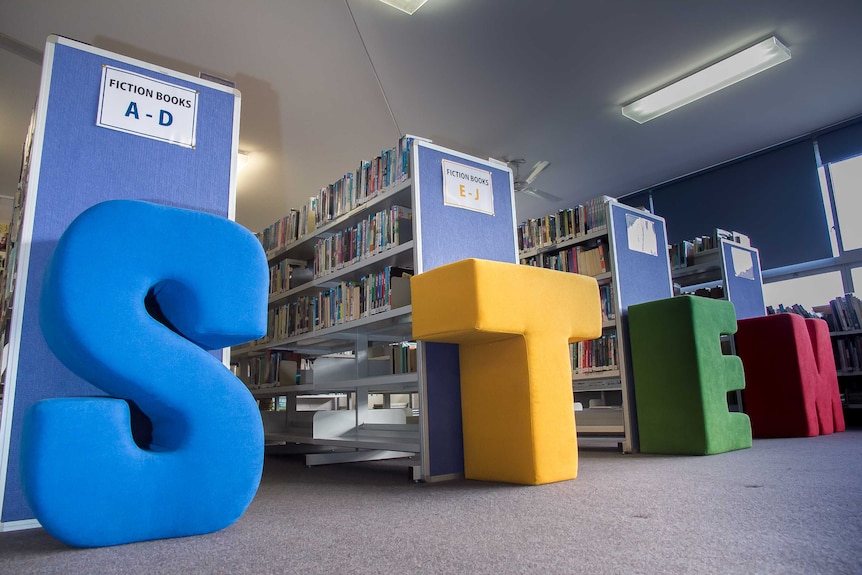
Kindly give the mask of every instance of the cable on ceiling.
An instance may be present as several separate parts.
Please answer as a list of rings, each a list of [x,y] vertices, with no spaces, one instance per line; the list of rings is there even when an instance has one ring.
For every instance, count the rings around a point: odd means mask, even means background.
[[[381,92],[387,108],[394,124],[399,139],[403,134],[399,127],[396,119],[391,107],[383,86],[363,37],[361,33],[349,3],[348,0],[344,0],[358,35],[370,64],[376,80]]]

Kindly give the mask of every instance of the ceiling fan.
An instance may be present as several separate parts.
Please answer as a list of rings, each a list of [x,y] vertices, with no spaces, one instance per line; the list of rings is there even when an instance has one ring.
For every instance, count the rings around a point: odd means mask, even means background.
[[[514,191],[549,201],[557,202],[563,200],[560,197],[533,187],[533,182],[543,170],[549,166],[550,162],[542,160],[535,164],[526,178],[521,179],[519,170],[520,166],[525,163],[525,159],[513,159],[506,162],[513,171],[514,179]]]

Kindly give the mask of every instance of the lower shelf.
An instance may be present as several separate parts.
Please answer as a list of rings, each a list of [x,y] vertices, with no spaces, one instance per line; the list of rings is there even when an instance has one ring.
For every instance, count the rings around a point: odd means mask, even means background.
[[[287,412],[269,412],[273,413],[284,413],[284,425],[275,426],[271,415],[264,420],[270,424],[265,426],[265,439],[268,444],[279,443],[291,443],[352,449],[384,450],[410,453],[419,453],[421,443],[418,423],[407,423],[405,409],[373,409],[364,412],[362,422],[357,425],[357,413],[352,410],[336,410],[307,412],[301,415],[309,421],[291,424],[287,419]]]
[[[262,387],[249,390],[255,398],[264,398],[295,394],[308,394],[351,391],[360,388],[368,388],[370,393],[376,391],[403,390],[405,394],[418,391],[418,376],[416,372],[407,373],[371,376],[347,380],[298,385],[286,385],[271,387]]]
[[[577,434],[600,434],[604,435],[611,434],[625,434],[624,426],[620,425],[609,425],[605,426],[599,425],[586,425],[582,426],[577,426]]]
[[[381,429],[382,425],[365,424],[360,427],[336,437],[313,437],[301,432],[305,430],[266,433],[265,438],[268,443],[276,442],[293,443],[359,449],[382,449],[414,453],[418,453],[420,448],[418,425],[405,425],[398,429]],[[415,430],[407,429],[415,426]]]
[[[600,433],[604,434],[613,433],[619,433],[621,434],[625,432],[622,407],[594,407],[575,412],[576,427],[577,433]]]

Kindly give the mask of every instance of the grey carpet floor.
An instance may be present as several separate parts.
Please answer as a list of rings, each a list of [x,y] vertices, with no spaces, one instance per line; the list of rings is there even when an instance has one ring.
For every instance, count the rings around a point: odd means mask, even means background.
[[[757,440],[751,449],[704,457],[625,455],[608,451],[581,450],[579,478],[550,485],[530,487],[461,480],[427,484],[409,482],[405,462],[392,461],[307,468],[298,456],[268,456],[259,493],[242,518],[225,530],[208,535],[95,549],[70,549],[40,529],[0,534],[0,574],[15,574],[341,574],[638,574],[698,573],[862,574],[862,429],[842,433],[814,438]]]

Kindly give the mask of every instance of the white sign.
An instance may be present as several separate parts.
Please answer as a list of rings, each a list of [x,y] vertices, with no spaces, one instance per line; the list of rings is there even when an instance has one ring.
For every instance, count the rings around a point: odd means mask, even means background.
[[[626,213],[626,218],[628,245],[630,250],[654,256],[658,255],[657,235],[655,229],[653,221],[632,214]]]
[[[191,148],[195,148],[195,141],[198,100],[197,91],[103,64],[103,70],[97,118],[97,126],[103,127]]]
[[[731,263],[736,277],[752,280],[754,280],[754,265],[753,254],[749,251],[730,246],[732,259]]]
[[[494,215],[494,205],[491,172],[443,159],[442,163],[444,196],[444,205],[462,208]]]

